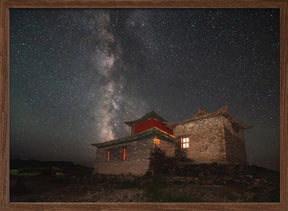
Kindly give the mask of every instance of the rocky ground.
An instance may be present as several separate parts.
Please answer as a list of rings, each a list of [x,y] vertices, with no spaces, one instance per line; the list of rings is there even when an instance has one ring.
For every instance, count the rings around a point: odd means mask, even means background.
[[[280,187],[279,182],[279,172],[277,172],[254,166],[246,167],[232,165],[228,166],[222,166],[217,164],[185,166],[181,168],[176,175],[169,175],[161,173],[141,177],[127,176],[114,176],[92,175],[92,169],[76,166],[71,166],[67,168],[53,164],[54,168],[37,168],[39,174],[30,174],[24,172],[16,174],[10,176],[10,201],[13,202],[279,202]],[[39,170],[42,169],[42,174]]]

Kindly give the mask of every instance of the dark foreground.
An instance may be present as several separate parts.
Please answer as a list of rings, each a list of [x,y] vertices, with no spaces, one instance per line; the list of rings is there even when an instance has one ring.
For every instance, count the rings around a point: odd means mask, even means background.
[[[217,164],[185,166],[178,171],[177,175],[157,174],[153,176],[147,175],[142,177],[124,176],[116,176],[92,175],[92,169],[81,166],[74,165],[68,162],[47,162],[12,160],[10,166],[10,201],[13,202],[279,202],[280,187],[279,182],[279,172],[277,172],[254,166],[245,167],[234,165],[221,165]]]

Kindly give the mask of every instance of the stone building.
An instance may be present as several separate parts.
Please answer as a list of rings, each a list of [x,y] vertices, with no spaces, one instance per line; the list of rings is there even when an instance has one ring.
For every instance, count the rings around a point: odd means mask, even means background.
[[[208,113],[200,109],[192,118],[179,122],[168,122],[153,111],[136,120],[125,123],[131,127],[131,136],[92,145],[97,147],[95,166],[95,173],[106,174],[123,174],[142,175],[149,171],[151,154],[156,147],[164,151],[167,157],[175,157],[175,151],[180,150],[189,163],[225,163],[246,164],[247,160],[244,136],[244,129],[249,129],[250,127],[243,124],[242,122],[231,115],[227,106],[213,113]]]

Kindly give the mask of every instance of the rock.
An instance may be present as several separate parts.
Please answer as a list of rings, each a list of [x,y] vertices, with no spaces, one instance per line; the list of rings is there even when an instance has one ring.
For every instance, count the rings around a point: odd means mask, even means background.
[[[194,182],[194,183],[198,181],[198,178],[190,177],[185,177],[185,181],[188,182]]]

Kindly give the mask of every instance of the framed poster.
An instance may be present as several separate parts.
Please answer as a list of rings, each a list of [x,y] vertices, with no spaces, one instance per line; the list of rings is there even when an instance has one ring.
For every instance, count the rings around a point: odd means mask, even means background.
[[[89,1],[85,2],[69,1],[52,2],[48,1],[2,1],[2,66],[1,91],[2,104],[1,132],[2,166],[1,183],[2,187],[1,206],[6,208],[45,209],[158,209],[236,210],[262,208],[266,210],[280,210],[287,206],[286,161],[286,100],[287,23],[287,3],[263,1],[251,2],[240,1],[236,3],[203,1],[164,2],[160,1]]]

